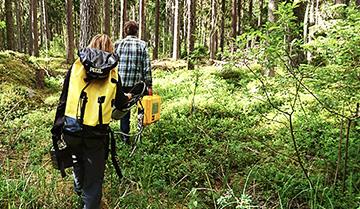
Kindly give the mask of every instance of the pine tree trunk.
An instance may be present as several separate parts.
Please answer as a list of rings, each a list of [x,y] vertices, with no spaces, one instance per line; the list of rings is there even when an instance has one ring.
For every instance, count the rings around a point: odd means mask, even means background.
[[[44,35],[43,33],[45,47],[46,51],[48,50],[49,46],[49,32],[48,19],[47,4],[46,0],[41,0],[42,2],[42,7],[43,19]]]
[[[179,39],[180,38],[179,35],[180,30],[179,19],[179,0],[175,0],[174,5],[174,29],[173,48],[173,53],[172,58],[176,60],[179,59]]]
[[[159,0],[155,0],[155,38],[154,43],[153,56],[153,60],[157,60],[158,59],[159,43],[159,30],[160,12],[160,4]]]
[[[184,30],[184,24],[183,26],[184,20],[185,18],[183,14],[184,10],[183,7],[184,9],[184,2],[183,0],[179,0],[179,57],[180,59],[182,55],[181,54],[182,45],[185,41],[186,44],[186,39],[184,39],[184,33],[183,28]]]
[[[162,29],[162,35],[163,39],[162,40],[162,54],[167,54],[168,46],[168,40],[170,35],[169,35],[170,33],[168,29],[170,24],[169,19],[170,16],[171,18],[171,12],[169,12],[168,1],[166,0],[165,10],[165,14],[166,14],[164,19],[164,23]]]
[[[275,22],[276,18],[275,20],[275,13],[274,13],[277,9],[277,5],[276,0],[269,0],[268,5],[268,21],[271,22]]]
[[[39,15],[40,29],[40,35],[39,33],[40,39],[40,48],[43,47],[44,43],[44,38],[43,33],[44,35],[44,24],[43,22],[44,18],[43,9],[42,11],[43,5],[43,0],[39,0],[40,16]]]
[[[269,0],[268,5],[268,21],[272,23],[274,23],[276,20],[275,12],[277,9],[277,4],[276,0]],[[269,66],[269,69],[265,69],[267,70],[263,73],[267,76],[271,77],[275,76],[275,66]]]
[[[104,11],[103,9],[104,19],[103,17],[104,25],[104,34],[106,34],[110,36],[111,35],[110,32],[110,10],[111,12],[110,7],[110,0],[103,0],[103,5]]]
[[[308,27],[309,29],[307,37],[307,41],[308,43],[312,41],[312,37],[314,33],[314,30],[312,26],[316,25],[315,24],[315,8],[314,4],[315,4],[314,0],[309,0],[309,18],[309,23]],[[307,62],[310,63],[312,59],[312,54],[308,51],[306,55]]]
[[[310,5],[310,1],[308,0],[307,3],[305,12],[304,16],[303,29],[303,41],[305,45],[307,43],[308,33],[309,17]]]
[[[13,13],[12,0],[5,0],[5,4],[6,22],[6,35],[7,45],[7,49],[12,50],[16,49],[15,48],[15,44],[14,39],[15,41],[14,32],[14,24]]]
[[[315,11],[315,25],[319,25],[320,17],[320,7],[319,9],[320,4],[319,0],[316,0]]]
[[[124,25],[127,20],[127,0],[121,0],[120,15],[120,29],[119,27],[120,35],[120,39],[124,38]]]
[[[237,34],[240,35],[243,33],[242,26],[243,17],[243,13],[242,9],[243,9],[242,5],[244,2],[244,0],[242,1],[243,0],[238,0],[238,9],[237,13],[238,17],[237,24]]]
[[[253,27],[254,26],[253,21],[253,0],[249,0],[249,6],[248,13],[249,23],[250,27]]]
[[[72,63],[74,60],[74,47],[75,49],[74,43],[73,18],[73,4],[72,0],[66,0],[66,13],[67,13],[66,17],[67,27],[66,25],[67,31],[67,53],[66,60],[68,64]]]
[[[16,11],[16,23],[17,33],[16,31],[17,39],[17,49],[19,52],[23,52],[24,46],[23,42],[26,40],[22,39],[23,33],[23,29],[22,31],[23,26],[22,21],[22,7],[20,2],[19,1],[15,1]]]
[[[89,43],[92,37],[99,33],[100,29],[98,10],[98,1],[96,0],[81,0],[80,3],[80,20],[81,18],[80,27],[81,28],[80,35],[80,42],[79,47],[82,48],[86,47]]]
[[[259,13],[258,23],[257,25],[259,29],[262,25],[263,23],[263,6],[264,0],[259,0]]]
[[[182,27],[183,41],[185,52],[185,56],[187,56],[187,28],[188,24],[187,11],[187,2],[185,1],[181,1],[183,2],[182,5],[182,20],[183,24]]]
[[[33,2],[32,6],[33,6],[32,12],[33,11],[32,15],[33,15],[32,19],[33,21],[32,25],[33,27],[32,31],[33,35],[33,51],[32,55],[36,56],[37,58],[39,55],[39,42],[38,25],[37,11],[38,5],[38,1],[36,0],[32,0]]]
[[[29,0],[29,30],[29,37],[28,50],[28,54],[32,55],[33,53],[34,40],[33,37],[33,13],[34,5],[33,7],[34,1],[35,0]]]
[[[196,0],[187,0],[188,4],[188,36],[187,34],[188,40],[187,47],[187,52],[188,56],[191,56],[193,51],[194,51],[195,36],[196,18]],[[190,59],[188,59],[188,69],[190,70],[194,69],[194,65],[192,60]]]
[[[225,11],[225,2],[226,4],[225,0],[221,0],[221,18],[220,22],[221,20],[220,27],[220,46],[221,52],[224,52],[225,32],[225,18],[226,20]]]
[[[210,59],[215,59],[215,56],[217,52],[217,43],[216,45],[217,39],[217,5],[216,0],[212,0],[211,13],[212,13],[211,18],[211,25],[210,42]]]
[[[170,3],[171,7],[170,5],[169,13],[170,13],[168,16],[168,22],[171,24],[168,24],[168,30],[169,34],[170,34],[168,43],[169,45],[169,56],[172,56],[173,46],[172,42],[174,41],[172,41],[174,38],[174,29],[173,31],[174,25],[174,10],[173,1],[175,0],[171,0]]]
[[[234,52],[235,50],[235,41],[237,33],[236,31],[237,27],[237,8],[238,10],[237,4],[237,0],[232,0],[232,22],[231,20],[232,31],[231,36],[233,39],[231,43],[231,52]]]
[[[117,40],[119,38],[120,30],[120,14],[121,16],[120,9],[120,0],[112,0],[113,9],[112,18],[112,36],[114,40]]]
[[[146,13],[145,15],[146,7],[146,0],[140,0],[139,3],[139,38],[142,40],[146,40]]]

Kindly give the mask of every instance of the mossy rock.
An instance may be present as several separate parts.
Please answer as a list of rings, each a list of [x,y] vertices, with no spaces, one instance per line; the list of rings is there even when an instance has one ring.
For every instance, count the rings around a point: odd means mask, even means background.
[[[31,88],[35,87],[35,83],[36,79],[35,76],[37,69],[35,65],[29,61],[29,56],[27,55],[11,51],[4,51],[0,53],[0,79],[1,83],[6,82],[12,83]]]
[[[62,58],[46,57],[30,57],[29,60],[33,63],[34,63],[38,64],[41,68],[46,70],[50,75],[55,77],[59,75],[65,75],[70,66],[71,65],[66,63],[66,59]]]

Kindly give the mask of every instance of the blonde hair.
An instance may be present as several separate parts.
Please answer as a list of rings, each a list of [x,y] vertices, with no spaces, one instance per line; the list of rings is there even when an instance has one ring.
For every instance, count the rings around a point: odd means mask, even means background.
[[[87,46],[90,48],[94,48],[98,49],[111,53],[115,52],[114,51],[113,45],[111,40],[109,36],[105,34],[98,34],[94,36],[90,42],[91,43]]]

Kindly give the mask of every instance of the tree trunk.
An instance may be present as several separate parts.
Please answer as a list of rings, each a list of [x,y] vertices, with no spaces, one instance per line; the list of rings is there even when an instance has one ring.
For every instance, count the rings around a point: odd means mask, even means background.
[[[275,17],[275,13],[274,13],[277,9],[277,4],[276,0],[269,0],[268,5],[268,21],[274,23],[276,19]]]
[[[32,0],[33,4],[32,3],[33,8],[32,11],[33,18],[32,16],[33,24],[32,22],[33,30],[32,28],[33,38],[33,51],[32,55],[38,57],[39,55],[39,42],[38,25],[37,11],[38,5],[38,1],[36,0]]]
[[[28,54],[32,55],[33,53],[34,40],[33,37],[33,13],[34,5],[33,7],[34,1],[35,0],[30,0],[29,3],[30,3],[29,8],[29,39],[28,50]]]
[[[249,24],[251,28],[255,28],[255,25],[253,19],[253,2],[254,4],[253,0],[249,0],[249,7],[248,12]],[[253,38],[247,42],[247,48],[252,48],[254,45],[256,39],[254,38]]]
[[[103,17],[104,25],[104,34],[107,34],[108,36],[112,35],[110,33],[110,10],[111,12],[110,7],[110,0],[103,0],[103,5],[104,11],[103,9],[104,19]]]
[[[184,30],[183,32],[184,26],[184,19],[187,18],[183,15],[184,9],[184,2],[183,0],[179,0],[179,58],[181,58],[181,52],[182,54],[181,48],[182,50],[182,44],[185,43],[186,43],[186,39],[184,39],[185,35],[184,37]]]
[[[308,0],[307,3],[304,16],[303,29],[303,41],[305,45],[307,43],[308,33],[308,29],[309,17],[310,5],[310,1]]]
[[[231,52],[235,52],[235,41],[237,33],[236,31],[237,27],[237,8],[238,10],[237,4],[237,0],[232,0],[232,22],[231,20],[232,30],[231,37],[233,38],[231,46]]]
[[[185,56],[187,56],[187,27],[188,23],[187,12],[187,2],[185,1],[181,1],[183,2],[182,5],[182,20],[183,24],[182,27],[183,25],[182,31],[183,37],[183,41],[185,52]]]
[[[120,13],[120,29],[119,27],[120,35],[120,39],[124,38],[124,25],[127,20],[127,0],[121,0]]]
[[[253,0],[249,0],[249,5],[248,14],[250,28],[251,27],[253,28],[254,27],[253,20]]]
[[[142,40],[146,40],[146,13],[145,15],[146,7],[146,0],[140,0],[139,3],[139,38]]]
[[[98,0],[81,0],[80,3],[80,20],[81,18],[80,26],[81,30],[80,31],[80,42],[79,47],[82,48],[86,47],[89,43],[92,37],[99,33],[99,27],[98,4]]]
[[[196,0],[187,0],[188,4],[188,32],[187,39],[188,37],[187,43],[188,41],[187,48],[188,46],[187,51],[188,57],[191,56],[194,50],[195,36],[196,18]],[[191,58],[188,58],[188,69],[190,70],[194,69],[193,59],[192,61]]]
[[[238,6],[237,17],[238,15],[237,24],[237,34],[240,35],[243,33],[242,26],[243,13],[242,8],[242,4],[246,2],[244,0],[242,1],[243,0],[238,0]]]
[[[120,0],[112,0],[113,11],[112,16],[112,35],[111,35],[114,40],[118,39],[119,38],[120,30],[120,14],[121,16],[120,9]]]
[[[160,7],[159,0],[155,0],[155,31],[154,43],[153,56],[153,60],[157,60],[158,59],[159,41],[159,30],[160,12]]]
[[[173,7],[174,0],[171,0],[170,3],[170,7],[169,12],[170,14],[168,16],[168,22],[171,24],[168,24],[168,28],[169,34],[170,34],[168,43],[169,45],[169,56],[172,56],[173,46],[172,41],[173,43],[174,35],[174,29],[173,31],[174,25],[174,12],[175,14],[174,9],[174,5]]]
[[[6,31],[7,49],[10,50],[14,50],[15,48],[15,44],[14,39],[15,41],[14,32],[14,24],[13,13],[12,0],[5,0],[5,4],[6,22]]]
[[[131,14],[131,18],[129,19],[133,20],[136,20],[136,9],[135,5],[131,5],[130,8]]]
[[[52,40],[51,33],[51,28],[49,26],[49,19],[48,8],[48,4],[46,2],[47,2],[46,0],[44,6],[45,14],[45,22],[46,32],[46,36],[48,41],[47,45],[48,43],[48,48],[49,46],[49,41]]]
[[[268,5],[268,21],[272,23],[274,23],[276,21],[276,17],[274,12],[277,10],[277,4],[276,0],[269,0]],[[275,66],[269,66],[269,69],[266,69],[265,75],[271,77],[275,76]]]
[[[312,37],[314,33],[314,30],[312,26],[316,25],[315,24],[315,9],[314,4],[315,4],[314,0],[309,0],[309,23],[308,27],[309,29],[307,37],[307,43],[311,42],[312,41]],[[310,63],[312,59],[312,54],[308,51],[306,54],[306,58],[308,63]]]
[[[259,12],[258,25],[257,23],[258,28],[262,28],[261,27],[263,23],[263,6],[264,0],[259,0]]]
[[[40,48],[43,47],[44,43],[44,38],[43,33],[44,35],[44,24],[43,22],[44,18],[43,9],[42,11],[43,5],[43,0],[39,0],[40,16],[39,15],[40,29],[40,35],[39,33],[40,39]]]
[[[19,52],[23,52],[24,47],[22,46],[24,45],[23,42],[26,41],[22,39],[23,33],[22,26],[23,28],[22,19],[22,6],[20,2],[19,1],[15,1],[16,11],[16,23],[17,33],[16,31],[17,39],[17,49]]]
[[[75,47],[79,47],[79,38],[80,30],[79,32],[80,27],[79,20],[79,16],[78,11],[77,13],[74,9],[73,15],[74,19],[73,17],[74,21],[73,22],[75,27],[74,28],[74,45]]]
[[[315,24],[318,25],[319,25],[320,17],[320,11],[319,7],[320,5],[319,0],[316,0],[315,11]]]
[[[357,7],[360,8],[360,0],[356,0],[356,2],[355,2]]]
[[[221,52],[224,52],[225,33],[225,21],[226,17],[225,12],[226,11],[225,8],[226,4],[225,6],[225,0],[221,0],[221,18],[220,22],[221,20],[220,27],[220,46]]]
[[[66,60],[68,64],[74,62],[74,48],[75,48],[74,44],[74,40],[73,21],[73,4],[72,0],[66,0],[66,8],[67,16],[66,14],[67,27],[66,25],[67,31],[67,53]]]
[[[48,29],[49,31],[48,22],[48,17],[47,10],[47,6],[46,6],[47,4],[45,0],[41,0],[42,4],[42,9],[41,7],[42,13],[43,30],[43,35],[44,43],[46,51],[47,53],[49,46],[49,38],[48,33],[49,35]]]
[[[173,54],[172,58],[176,60],[179,59],[179,54],[180,56],[179,49],[179,43],[180,38],[179,34],[180,30],[179,19],[179,0],[175,0],[174,5],[174,29],[173,48]]]
[[[215,58],[217,51],[217,26],[217,5],[216,0],[212,0],[211,13],[212,13],[211,18],[211,25],[210,42],[210,59],[215,59]]]

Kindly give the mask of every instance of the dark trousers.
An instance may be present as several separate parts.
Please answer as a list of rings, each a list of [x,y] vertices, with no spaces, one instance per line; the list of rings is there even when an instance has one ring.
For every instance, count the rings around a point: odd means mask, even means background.
[[[88,138],[76,137],[64,136],[65,140],[72,150],[74,166],[73,167],[74,185],[74,189],[81,197],[83,201],[85,209],[96,209],[100,208],[100,206],[102,195],[102,186],[104,178],[105,164],[105,153],[106,137]]]

